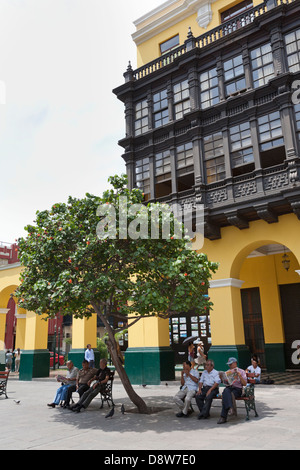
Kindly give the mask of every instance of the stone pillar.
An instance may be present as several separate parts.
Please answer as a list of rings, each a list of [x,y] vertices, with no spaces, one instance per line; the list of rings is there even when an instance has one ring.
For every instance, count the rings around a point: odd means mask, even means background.
[[[24,347],[21,356],[19,380],[29,381],[35,378],[49,377],[50,365],[50,354],[47,348],[48,342],[48,324],[47,317],[43,315],[38,315],[33,312],[27,312],[26,317]]]
[[[69,360],[72,360],[75,366],[81,369],[82,367],[82,362],[85,357],[85,352],[87,344],[91,344],[92,349],[94,350],[95,356],[95,367],[99,367],[99,361],[100,357],[96,350],[97,346],[97,314],[93,314],[92,317],[88,318],[79,319],[73,317],[72,330],[72,348],[68,356]]]
[[[125,367],[132,384],[147,385],[158,385],[163,381],[175,380],[175,374],[174,351],[170,348],[169,335],[169,321],[156,317],[142,319],[128,329],[129,346],[125,354]]]
[[[249,350],[245,344],[244,328],[240,290],[243,282],[237,279],[230,278],[211,281],[210,286],[209,295],[214,305],[213,309],[210,314],[211,320],[212,342],[212,346],[209,351],[209,358],[215,362],[215,368],[218,370],[227,370],[227,361],[229,357],[235,357],[238,361],[239,368],[245,369],[250,363],[250,354]]]

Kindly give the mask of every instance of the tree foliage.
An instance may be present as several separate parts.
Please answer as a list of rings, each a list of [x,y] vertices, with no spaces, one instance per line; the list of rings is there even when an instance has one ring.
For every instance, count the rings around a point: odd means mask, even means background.
[[[166,319],[177,313],[192,310],[198,315],[213,307],[206,295],[212,273],[216,271],[218,264],[210,262],[204,254],[198,253],[188,248],[186,237],[180,238],[174,236],[177,220],[171,216],[170,237],[166,239],[151,239],[153,224],[160,228],[164,221],[164,206],[157,204],[140,205],[144,202],[143,194],[139,189],[128,190],[126,175],[110,177],[112,188],[104,192],[101,198],[87,193],[84,199],[69,198],[67,203],[55,203],[51,209],[37,212],[35,224],[26,227],[29,236],[19,239],[19,259],[24,268],[21,275],[21,282],[16,292],[20,306],[28,310],[53,317],[59,312],[73,315],[78,318],[89,317],[95,312],[99,315],[107,330],[109,338],[109,348],[118,371],[123,377],[123,371],[114,352],[116,348],[114,336],[116,332],[109,323],[109,318],[113,317],[120,321],[127,323],[129,327],[141,318],[158,315]],[[99,224],[105,222],[105,214],[99,212],[99,206],[105,207],[115,215],[114,238],[108,229],[104,237],[99,237]],[[126,228],[133,225],[141,238],[120,237],[123,229],[120,220],[126,221]],[[142,230],[142,226],[147,229],[147,238]],[[135,212],[132,208],[139,208]]]

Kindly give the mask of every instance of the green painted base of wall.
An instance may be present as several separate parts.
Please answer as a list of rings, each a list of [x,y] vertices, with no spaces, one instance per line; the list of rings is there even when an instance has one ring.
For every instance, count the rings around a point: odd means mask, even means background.
[[[286,367],[285,363],[285,359],[284,344],[280,343],[276,343],[274,344],[265,344],[265,353],[266,365],[267,371],[272,372],[281,372],[285,371]]]
[[[0,371],[5,371],[5,364],[0,364]]]
[[[231,345],[225,346],[211,346],[208,353],[208,358],[214,361],[216,371],[217,370],[228,370],[227,362],[230,357],[235,357],[238,361],[238,366],[242,369],[246,369],[251,363],[251,355],[249,350],[246,345],[237,345],[229,346]]]
[[[85,358],[85,354],[86,348],[81,348],[83,349],[72,349],[68,354],[68,360],[70,360],[73,362],[74,366],[78,368],[78,369],[82,369],[82,362]],[[95,367],[99,369],[100,358],[100,354],[99,352],[94,350],[95,360]]]
[[[30,381],[34,378],[38,378],[49,377],[50,367],[50,354],[48,350],[23,350],[21,356],[20,367],[19,380],[26,381]]]
[[[128,348],[125,354],[125,366],[126,372],[132,384],[139,385],[158,385],[163,381],[170,381],[175,380],[175,360],[174,351],[168,347],[151,347],[147,348]]]

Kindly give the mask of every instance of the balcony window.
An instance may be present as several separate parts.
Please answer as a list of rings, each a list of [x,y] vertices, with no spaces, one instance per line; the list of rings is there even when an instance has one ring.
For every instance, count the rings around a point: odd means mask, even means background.
[[[274,72],[273,57],[272,52],[271,45],[272,44],[268,43],[255,49],[251,51],[252,69],[253,80],[254,84],[254,88],[262,86],[268,83],[270,79],[274,77]]]
[[[258,118],[259,137],[260,143],[260,150],[264,151],[276,146],[283,145],[284,143],[282,131],[280,115],[279,111],[277,112],[271,113],[262,117]]]
[[[286,52],[287,56],[288,66],[290,72],[296,72],[300,71],[300,29],[297,30],[286,35],[285,36]]]
[[[280,115],[279,111],[277,112],[271,113],[261,117],[258,120],[258,127],[260,148],[260,152],[261,164],[263,168],[274,166],[282,163],[285,159],[285,153],[284,140],[282,131]]]
[[[194,184],[194,166],[193,149],[193,145],[191,142],[178,146],[176,150],[177,160],[177,178],[178,192],[185,191],[183,190],[191,189]]]
[[[221,22],[223,23],[230,20],[235,17],[243,13],[249,9],[253,8],[253,1],[251,0],[245,0],[221,13]]]
[[[223,137],[221,132],[219,132],[214,134],[204,137],[204,156],[205,160],[206,174],[207,184],[213,183],[225,179],[225,164],[223,144]]]
[[[179,83],[175,85],[174,85],[173,89],[174,97],[175,116],[175,120],[183,118],[184,114],[190,111],[190,100],[188,80]]]
[[[227,97],[240,91],[246,89],[246,85],[242,54],[224,62],[224,76],[226,95]]]
[[[148,157],[136,161],[135,167],[135,171],[136,187],[140,189],[144,194],[145,199],[146,201],[150,199],[150,162]]]
[[[147,100],[144,100],[136,104],[135,109],[135,135],[137,136],[142,134],[148,131],[149,130],[148,119],[148,107]]]
[[[230,136],[231,156],[231,160],[232,170],[233,176],[237,176],[241,174],[247,173],[254,170],[254,160],[252,143],[250,127],[250,123],[244,123],[237,125],[230,128]]]
[[[172,189],[171,182],[171,167],[170,152],[168,149],[167,151],[161,152],[155,155],[155,195],[157,198],[165,196],[170,194]]]
[[[160,51],[162,55],[166,53],[179,46],[179,34],[176,35],[168,40],[160,44]]]
[[[218,80],[216,67],[210,70],[201,74],[200,75],[200,94],[201,108],[204,109],[212,106],[219,103],[219,95]]]
[[[166,89],[154,94],[153,97],[153,105],[154,127],[156,128],[165,125],[169,122],[168,102],[167,95],[167,91]]]

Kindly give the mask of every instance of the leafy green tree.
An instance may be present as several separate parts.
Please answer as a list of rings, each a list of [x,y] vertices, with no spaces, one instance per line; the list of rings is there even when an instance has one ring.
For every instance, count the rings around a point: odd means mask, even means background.
[[[51,209],[37,212],[35,224],[26,227],[29,236],[19,239],[19,259],[24,268],[21,277],[21,282],[16,292],[20,305],[25,309],[53,317],[59,312],[73,315],[77,318],[89,317],[96,312],[105,326],[108,336],[107,345],[118,374],[130,399],[142,413],[147,413],[147,406],[134,390],[119,357],[115,334],[119,331],[110,325],[109,318],[113,317],[130,327],[142,318],[156,315],[166,319],[179,312],[193,310],[200,315],[213,306],[206,295],[212,272],[216,272],[217,264],[210,262],[204,254],[198,254],[187,247],[186,237],[151,238],[155,229],[161,230],[166,217],[165,206],[156,203],[145,206],[143,193],[139,189],[128,190],[126,175],[110,177],[112,188],[99,197],[89,194],[83,199],[68,198],[68,203],[55,203]],[[177,233],[178,224],[175,217],[171,217],[170,233]],[[141,235],[133,238],[126,235],[126,229]],[[107,207],[107,214],[102,211]]]

